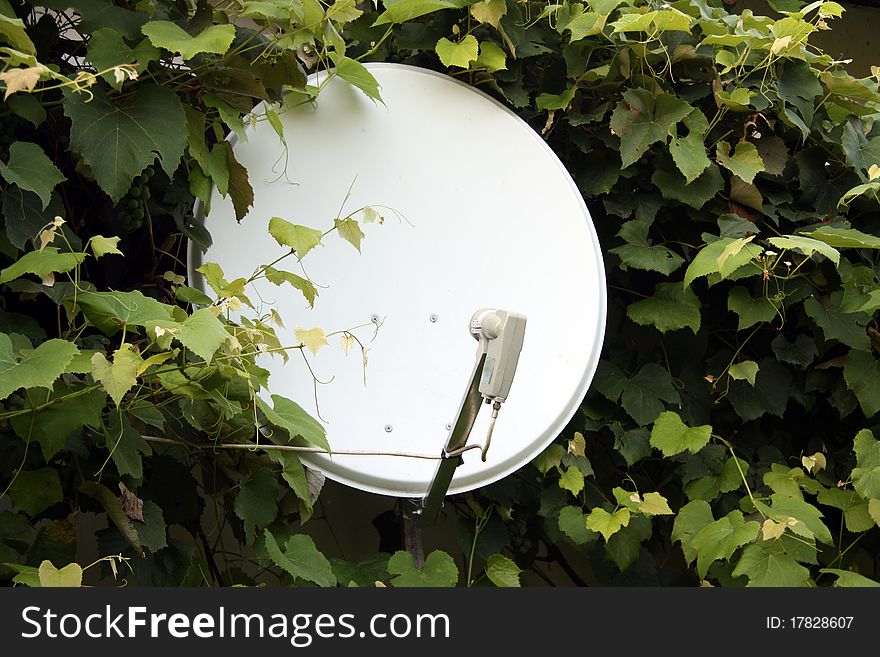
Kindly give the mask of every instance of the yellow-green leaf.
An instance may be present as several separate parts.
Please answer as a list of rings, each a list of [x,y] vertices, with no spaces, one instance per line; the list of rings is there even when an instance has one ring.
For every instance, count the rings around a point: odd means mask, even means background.
[[[666,498],[657,492],[649,492],[644,494],[640,502],[637,502],[638,510],[649,515],[672,515],[673,512],[669,506]]]
[[[95,380],[100,381],[104,389],[110,396],[118,407],[124,396],[137,383],[138,368],[143,361],[139,354],[131,350],[129,345],[122,345],[114,353],[112,365],[106,358],[103,353],[99,352],[94,355],[91,360],[91,373]]]
[[[105,255],[112,254],[125,255],[118,249],[118,245],[121,238],[117,236],[111,237],[105,237],[97,235],[89,239],[89,244],[96,258],[100,258]]]
[[[83,570],[77,563],[71,563],[60,569],[56,568],[50,560],[44,560],[40,565],[38,570],[40,585],[43,587],[80,587],[82,584]]]
[[[320,327],[314,327],[310,329],[306,329],[300,326],[296,326],[294,330],[296,337],[304,347],[308,349],[315,355],[319,348],[328,344],[325,331]]]
[[[587,528],[598,533],[602,534],[606,541],[618,531],[629,524],[630,518],[630,511],[626,508],[620,508],[613,513],[609,513],[600,507],[596,507],[591,512],[587,518],[586,523]]]
[[[148,37],[153,45],[181,55],[183,60],[188,60],[201,53],[209,53],[221,55],[226,53],[235,37],[235,29],[233,25],[213,25],[200,32],[197,36],[193,37],[176,24],[169,21],[152,21],[145,24],[142,28],[143,34]]]
[[[460,41],[455,43],[444,37],[439,40],[435,47],[437,54],[444,66],[451,67],[469,68],[470,63],[477,59],[479,52],[479,44],[476,38],[472,35],[467,35]]]

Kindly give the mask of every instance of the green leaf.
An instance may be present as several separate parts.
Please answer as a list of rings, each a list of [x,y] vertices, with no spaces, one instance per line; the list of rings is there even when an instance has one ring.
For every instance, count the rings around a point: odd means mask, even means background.
[[[779,314],[775,305],[768,297],[762,296],[758,298],[753,298],[744,286],[736,286],[728,293],[728,309],[739,316],[738,330],[742,330],[762,322],[770,322]]]
[[[629,524],[630,518],[630,511],[626,508],[617,509],[614,513],[610,513],[600,507],[595,507],[586,518],[586,528],[601,534],[607,542],[616,533]]]
[[[228,173],[228,193],[233,204],[236,221],[240,222],[248,213],[254,202],[254,192],[246,168],[236,159],[230,141],[223,141],[222,146],[226,154],[226,169]],[[212,148],[212,160],[215,153]]]
[[[125,255],[117,248],[121,237],[105,237],[97,235],[89,239],[89,244],[97,260],[106,255],[111,254]]]
[[[52,273],[63,273],[71,270],[81,263],[85,258],[84,253],[59,252],[57,247],[47,247],[40,251],[31,251],[26,253],[14,263],[0,272],[0,283],[7,283],[27,274],[33,274],[45,280]]]
[[[203,308],[195,312],[183,322],[179,324],[179,329],[175,336],[183,345],[210,364],[214,354],[230,337],[225,327],[209,308]]]
[[[158,157],[164,170],[172,178],[184,151],[187,132],[186,117],[178,96],[169,88],[161,85],[148,83],[138,86],[137,91],[124,102],[110,100],[100,85],[92,87],[93,99],[82,98],[86,94],[65,93],[64,112],[71,119],[70,148],[82,156],[100,186],[116,204],[126,194],[133,180]]]
[[[583,490],[584,484],[584,475],[577,467],[567,467],[561,474],[558,483],[559,487],[570,492],[576,496]]]
[[[728,369],[728,373],[733,380],[747,380],[750,385],[754,386],[756,377],[759,370],[759,366],[755,361],[749,360],[745,360],[733,365]]]
[[[655,97],[652,93],[644,89],[630,89],[623,93],[623,100],[618,104],[611,117],[611,127],[621,140],[622,169],[639,160],[652,144],[665,141],[672,127],[686,116],[692,112],[694,108],[686,102],[674,96],[664,93]]]
[[[616,532],[604,545],[606,554],[616,565],[619,570],[624,571],[636,562],[642,553],[642,543],[650,537],[652,532],[652,523],[649,517],[642,515],[636,515],[631,517],[629,524],[621,530]]]
[[[651,433],[650,444],[661,451],[667,457],[676,455],[686,450],[695,453],[707,445],[711,437],[712,428],[709,424],[696,427],[688,427],[675,411],[664,411],[655,421]]]
[[[653,325],[662,333],[686,328],[690,328],[695,335],[699,331],[701,322],[700,300],[690,287],[684,287],[679,283],[658,283],[653,296],[639,301],[628,306],[626,315],[634,322],[641,325]]]
[[[134,525],[138,534],[142,546],[154,553],[166,547],[167,547],[167,531],[162,509],[154,502],[148,500],[144,502],[143,511],[144,522]]]
[[[313,283],[307,279],[287,271],[279,270],[272,267],[266,267],[264,271],[264,275],[269,282],[275,285],[281,285],[284,283],[288,283],[301,292],[309,304],[309,307],[313,307],[315,299],[318,294],[317,289]]]
[[[851,532],[856,533],[868,531],[874,527],[875,523],[869,512],[868,500],[861,496],[858,491],[835,488],[827,488],[820,490],[817,499],[820,504],[831,506],[843,511],[846,529]]]
[[[839,266],[840,254],[836,249],[821,241],[810,238],[797,235],[792,236],[776,237],[772,237],[767,240],[775,247],[784,250],[795,249],[809,256],[818,252]]]
[[[37,238],[39,232],[49,223],[49,218],[65,213],[58,194],[54,194],[50,201],[49,207],[44,210],[40,199],[36,194],[24,191],[13,185],[9,185],[2,191],[2,209],[7,237],[12,244],[19,250],[24,250],[28,241],[32,241]]]
[[[697,278],[719,273],[722,279],[730,275],[735,271],[751,262],[759,256],[763,250],[760,246],[746,242],[744,238],[719,238],[709,243],[697,253],[687,270],[684,279],[684,284],[689,285]],[[734,253],[727,249],[732,246],[734,247]]]
[[[16,49],[29,54],[35,54],[36,50],[35,46],[28,35],[24,24],[21,19],[10,17],[0,12],[0,37],[6,42],[10,44]]]
[[[71,342],[59,339],[52,339],[42,343],[35,349],[24,354],[19,361],[10,338],[6,333],[0,333],[0,400],[6,399],[11,393],[18,389],[43,388],[51,389],[55,380],[63,373],[79,349]]]
[[[803,368],[812,363],[818,354],[818,349],[815,341],[801,332],[796,338],[794,342],[789,342],[781,333],[771,342],[773,351],[779,361],[797,365]]]
[[[873,588],[880,587],[880,582],[873,580],[854,572],[845,570],[829,568],[822,568],[819,572],[836,575],[837,579],[833,587],[866,587]]]
[[[422,567],[418,568],[409,552],[399,551],[394,553],[388,561],[387,571],[393,576],[391,583],[396,587],[454,587],[458,580],[459,573],[454,561],[450,555],[440,550],[434,550],[427,557]]]
[[[618,234],[627,243],[609,250],[616,254],[627,267],[650,271],[656,271],[663,274],[668,275],[678,269],[684,261],[682,257],[672,251],[662,244],[650,245],[648,238],[649,225],[645,222],[634,220],[624,223]]]
[[[130,292],[85,292],[78,295],[76,300],[86,318],[107,336],[112,336],[125,326],[144,326],[151,321],[171,321],[171,307],[162,303],[135,290]]]
[[[189,60],[201,53],[209,53],[221,55],[226,53],[235,37],[235,28],[231,25],[211,25],[194,37],[189,34],[176,24],[168,21],[152,21],[145,24],[141,29],[155,47],[164,49],[170,52],[180,54],[183,60]]]
[[[541,93],[536,99],[535,105],[538,110],[564,110],[570,105],[576,93],[576,87],[571,87],[558,94]]]
[[[463,68],[468,68],[471,62],[477,59],[479,52],[479,44],[476,38],[472,35],[468,35],[456,43],[455,43],[443,37],[436,43],[435,50],[441,62],[444,66],[451,67],[455,66]]]
[[[600,13],[585,11],[566,23],[564,29],[570,31],[570,42],[573,43],[581,40],[589,36],[594,36],[602,33],[604,27],[608,16]]]
[[[745,521],[742,512],[734,510],[718,520],[707,525],[694,535],[691,541],[691,547],[697,555],[697,571],[700,577],[705,577],[710,565],[720,559],[728,560],[738,548],[757,539],[761,524],[755,521]]]
[[[321,231],[292,223],[279,217],[271,217],[268,228],[270,234],[280,245],[289,247],[296,252],[297,259],[301,260],[309,251],[321,244],[322,236]]]
[[[396,2],[385,5],[385,10],[374,23],[372,27],[393,23],[402,23],[442,9],[464,7],[472,4],[472,0],[401,0]]]
[[[697,557],[697,552],[692,546],[693,537],[706,526],[714,522],[710,505],[704,500],[693,500],[680,509],[675,519],[671,535],[672,540],[680,542],[687,562],[691,564]]]
[[[274,408],[271,407],[258,396],[255,400],[257,405],[272,425],[281,429],[287,433],[289,441],[299,436],[308,443],[326,450],[328,452],[332,451],[326,437],[326,433],[323,426],[296,403],[279,395],[271,395]]]
[[[161,53],[145,38],[134,48],[129,47],[121,33],[113,28],[102,28],[93,32],[88,40],[87,58],[98,71],[104,71],[120,65],[132,65],[136,73],[141,73],[147,69],[148,64],[158,60]],[[123,86],[123,80],[117,80],[115,74],[111,72],[102,76],[106,82],[118,90]]]
[[[488,72],[493,72],[501,70],[506,70],[506,54],[502,48],[493,42],[488,41],[484,41],[479,44],[479,55],[473,63],[473,68],[485,68]]]
[[[507,8],[505,0],[480,0],[470,6],[469,10],[471,15],[481,24],[489,24],[497,29],[501,18],[507,13]]]
[[[143,552],[139,536],[130,519],[122,508],[118,498],[106,487],[96,482],[87,480],[81,484],[79,488],[80,492],[97,500],[102,506],[106,512],[108,517],[114,524],[126,540],[138,553]]]
[[[335,67],[335,73],[341,78],[358,88],[370,98],[375,101],[382,102],[379,84],[375,78],[364,65],[355,60],[331,51],[330,56],[334,63]]]
[[[789,371],[772,358],[768,357],[759,361],[759,369],[754,386],[741,381],[732,381],[728,393],[728,397],[734,409],[742,420],[752,420],[769,413],[781,418],[785,412],[791,392],[792,377]]]
[[[694,182],[706,169],[711,163],[708,156],[702,135],[692,130],[685,138],[673,137],[669,146],[669,150],[674,162],[688,184]]]
[[[133,427],[127,417],[123,416],[121,420],[118,413],[112,413],[110,425],[105,429],[105,438],[110,455],[120,475],[128,475],[140,480],[143,476],[142,460],[141,455],[148,455],[153,452],[139,432]]]
[[[304,524],[311,518],[313,511],[313,502],[308,480],[305,470],[297,454],[289,452],[270,450],[268,454],[270,459],[282,466],[281,476],[299,499],[300,522]]]
[[[577,545],[582,545],[587,543],[596,538],[596,534],[586,528],[586,516],[579,507],[571,506],[566,506],[559,510],[557,521],[559,528],[571,541]]]
[[[724,180],[717,165],[711,162],[708,167],[694,180],[688,183],[686,178],[676,169],[669,166],[657,166],[651,178],[652,183],[659,188],[664,198],[678,201],[695,209],[700,209],[719,192],[724,189]]]
[[[828,226],[823,226],[805,234],[809,237],[823,242],[832,247],[839,248],[859,248],[880,249],[880,237],[864,233],[855,229],[847,229]]]
[[[52,587],[82,587],[83,570],[82,567],[75,563],[71,563],[60,569],[56,568],[50,560],[44,560],[40,565],[38,571],[40,586],[45,588]]]
[[[880,412],[880,362],[870,351],[861,351],[853,349],[847,354],[844,366],[844,376],[848,387],[854,392],[865,415],[869,418]]]
[[[20,470],[14,477],[9,488],[9,495],[13,505],[21,509],[30,516],[35,516],[57,503],[63,501],[63,494],[57,469],[50,467],[46,467],[35,470]]]
[[[763,502],[757,502],[756,506],[766,515],[778,522],[785,524],[796,534],[808,539],[814,538],[827,545],[833,545],[834,541],[828,528],[822,521],[823,514],[816,507],[802,499],[777,493],[773,493],[770,498],[772,506],[768,508]],[[789,518],[794,518],[798,521],[793,524],[788,524]]]
[[[486,574],[489,580],[498,587],[520,587],[521,585],[519,576],[522,571],[511,559],[499,554],[493,554],[488,558],[486,566]]]
[[[334,220],[334,224],[337,229],[339,234],[343,239],[351,244],[360,252],[361,242],[365,236],[356,220],[352,218],[348,218],[340,219],[338,218]]]
[[[759,544],[748,545],[744,550],[732,574],[736,577],[745,575],[749,580],[747,587],[807,587],[810,582],[810,573],[808,569],[801,565],[791,556],[774,547],[772,542],[767,541]]]
[[[869,514],[874,521],[877,526],[880,526],[880,499],[869,499],[868,502],[868,510]]]
[[[855,490],[864,498],[880,499],[880,441],[876,440],[870,430],[864,429],[857,434],[854,440],[854,449],[858,466],[852,470],[852,478]]]
[[[114,352],[112,365],[106,358],[103,353],[95,353],[91,360],[91,373],[96,381],[100,381],[104,390],[110,395],[117,407],[121,404],[124,395],[136,384],[138,369],[143,360],[140,355],[130,349],[130,345],[124,345]]]
[[[756,174],[764,170],[764,164],[755,145],[747,141],[741,141],[737,144],[733,155],[730,154],[730,144],[723,140],[717,143],[716,154],[716,161],[745,182],[751,184]]]
[[[550,445],[534,459],[533,463],[538,470],[544,475],[551,469],[559,466],[566,452],[564,448],[558,444],[554,443]]]
[[[276,518],[278,509],[277,499],[279,491],[278,483],[272,471],[266,467],[261,467],[251,475],[247,476],[242,479],[239,491],[234,503],[234,509],[237,516],[244,521],[245,532],[248,544],[252,544],[254,540],[256,531],[262,529],[271,523]]]
[[[866,351],[870,349],[870,343],[865,328],[868,318],[863,312],[847,313],[841,312],[840,307],[842,299],[842,293],[836,292],[828,299],[819,299],[812,296],[804,301],[803,307],[806,313],[822,330],[823,334],[827,340],[836,340],[856,350]]]
[[[66,178],[45,154],[42,148],[33,143],[21,141],[15,141],[9,147],[9,158],[6,164],[0,163],[0,174],[9,184],[16,184],[19,188],[36,193],[41,198],[43,209],[48,206],[52,192],[55,186]]]
[[[271,532],[267,528],[264,532],[265,545],[267,553],[274,563],[294,577],[312,582],[323,587],[331,587],[336,585],[337,581],[330,563],[322,553],[316,547],[311,537],[304,534],[295,534],[288,539],[283,553]]]
[[[684,491],[689,500],[701,500],[710,502],[716,499],[720,494],[736,490],[743,485],[743,475],[739,472],[748,473],[749,465],[743,460],[730,457],[725,462],[719,474],[700,477],[686,484]]]
[[[15,417],[10,420],[17,435],[27,442],[29,438],[40,443],[44,459],[48,462],[64,448],[66,438],[79,428],[86,426],[95,428],[99,427],[102,413],[105,407],[106,395],[102,390],[95,390],[52,405],[35,413],[29,413]],[[56,398],[74,390],[56,384]]]
[[[624,384],[621,397],[621,405],[632,418],[640,425],[646,425],[654,421],[664,408],[663,401],[670,403],[676,403],[680,401],[678,392],[673,385],[669,374],[665,369],[655,363],[646,363],[635,376],[630,379]]]

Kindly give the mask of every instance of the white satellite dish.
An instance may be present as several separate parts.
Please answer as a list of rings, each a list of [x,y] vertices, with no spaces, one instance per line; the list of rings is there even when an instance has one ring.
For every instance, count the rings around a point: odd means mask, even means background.
[[[293,288],[263,284],[256,295],[285,319],[282,344],[297,344],[292,326],[320,326],[329,332],[381,319],[382,325],[370,347],[365,383],[356,348],[347,357],[337,343],[307,355],[317,376],[335,380],[317,390],[321,413],[332,449],[441,454],[474,366],[476,343],[467,330],[472,314],[483,307],[522,312],[529,319],[515,380],[498,419],[485,463],[476,449],[464,453],[448,492],[457,493],[479,488],[504,477],[533,459],[560,433],[580,405],[597,366],[604,333],[606,295],[602,257],[590,215],[570,175],[541,137],[516,115],[482,92],[444,75],[402,64],[366,64],[379,83],[384,104],[375,103],[348,83],[334,78],[321,93],[316,107],[306,104],[280,114],[290,152],[285,176],[283,146],[267,120],[248,127],[247,141],[232,140],[236,158],[247,168],[256,198],[249,215],[237,224],[231,203],[214,192],[206,224],[214,243],[205,255],[191,247],[189,261],[192,284],[205,289],[200,276],[192,271],[203,262],[219,262],[229,278],[244,276],[286,252],[268,235],[267,224],[273,215],[322,230],[332,226],[347,191],[352,187],[343,215],[365,205],[392,207],[410,221],[400,221],[388,211],[384,225],[366,224],[361,254],[335,235],[303,259],[309,277],[324,285],[312,311]],[[425,497],[438,461],[394,456],[305,454],[304,463],[335,480],[363,490],[400,497]],[[272,392],[291,398],[317,417],[312,376],[300,357],[283,363],[280,358],[266,359]],[[484,441],[491,413],[482,412],[473,426],[470,443]]]

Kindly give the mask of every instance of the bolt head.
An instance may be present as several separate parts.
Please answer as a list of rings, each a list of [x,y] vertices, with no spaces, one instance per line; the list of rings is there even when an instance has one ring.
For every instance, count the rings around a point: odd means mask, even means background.
[[[393,429],[392,425],[388,424],[384,427],[385,432],[389,433],[393,431]]]

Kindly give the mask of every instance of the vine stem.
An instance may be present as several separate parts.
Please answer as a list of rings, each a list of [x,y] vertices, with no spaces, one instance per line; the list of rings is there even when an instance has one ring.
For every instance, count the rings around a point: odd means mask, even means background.
[[[280,451],[327,454],[331,456],[336,455],[381,456],[386,456],[412,458],[428,460],[442,460],[444,456],[397,451],[347,450],[335,450],[331,452],[319,447],[310,447],[286,445],[272,445],[249,443],[224,443],[208,445],[197,445],[178,440],[155,436],[143,435],[143,439],[149,442],[201,449],[212,449]]]

